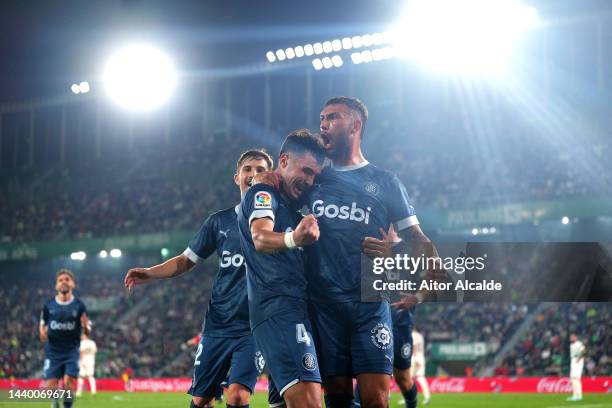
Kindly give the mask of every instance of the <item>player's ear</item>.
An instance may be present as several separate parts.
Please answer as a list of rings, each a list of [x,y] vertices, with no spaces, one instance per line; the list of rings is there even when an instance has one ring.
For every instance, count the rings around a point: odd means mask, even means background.
[[[234,176],[234,181],[236,185],[240,186],[240,183],[238,173],[235,173]]]
[[[354,121],[353,130],[354,133],[357,133],[362,134],[359,132],[361,132],[363,124],[360,118],[356,118]]]
[[[289,157],[287,153],[283,153],[279,158],[279,167],[283,168],[287,167]]]

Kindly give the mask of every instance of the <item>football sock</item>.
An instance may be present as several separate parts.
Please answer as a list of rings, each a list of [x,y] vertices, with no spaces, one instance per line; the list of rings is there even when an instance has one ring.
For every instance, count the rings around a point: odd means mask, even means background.
[[[325,398],[325,403],[327,408],[350,408],[353,400],[353,395],[349,394],[326,394],[324,400]]]
[[[403,391],[402,394],[405,400],[407,408],[416,408],[417,406],[417,388],[416,384],[413,384],[413,386],[410,390],[406,391]]]

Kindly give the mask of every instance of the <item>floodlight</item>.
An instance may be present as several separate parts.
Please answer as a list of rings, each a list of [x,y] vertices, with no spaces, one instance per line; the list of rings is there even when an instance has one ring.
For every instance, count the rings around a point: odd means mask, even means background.
[[[83,81],[78,85],[80,93],[88,93],[90,90],[90,86],[88,82],[87,81]]]
[[[176,84],[176,74],[172,63],[169,58],[160,51],[148,45],[131,45],[117,51],[108,61],[104,75],[104,83],[108,94],[118,104],[126,108],[134,110],[144,110],[156,107],[160,105],[169,98]]]
[[[499,73],[506,63],[516,42],[525,31],[535,27],[538,23],[537,11],[531,7],[527,7],[518,0],[466,0],[462,1],[450,0],[414,0],[409,5],[403,17],[394,30],[394,45],[398,56],[412,59],[432,69],[458,73],[476,74]]]

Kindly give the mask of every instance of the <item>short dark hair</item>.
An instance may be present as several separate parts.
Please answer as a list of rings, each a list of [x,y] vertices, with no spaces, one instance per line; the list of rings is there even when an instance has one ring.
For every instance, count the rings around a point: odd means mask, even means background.
[[[343,96],[336,96],[328,100],[325,104],[325,106],[341,104],[344,105],[359,115],[362,123],[361,138],[363,138],[365,131],[366,123],[368,119],[368,110],[366,106],[362,101],[355,97]]]
[[[62,268],[58,270],[56,274],[56,282],[60,275],[68,275],[76,284],[76,280],[71,270],[64,268]]]
[[[271,156],[267,153],[265,149],[254,149],[248,150],[242,153],[239,158],[236,165],[237,172],[241,167],[245,161],[249,160],[258,159],[262,159],[266,161],[269,170],[272,170],[273,166],[273,160]]]
[[[319,137],[315,136],[310,130],[303,128],[291,132],[285,139],[280,150],[279,156],[284,153],[291,152],[300,155],[307,153],[311,153],[320,165],[325,161],[325,150]]]

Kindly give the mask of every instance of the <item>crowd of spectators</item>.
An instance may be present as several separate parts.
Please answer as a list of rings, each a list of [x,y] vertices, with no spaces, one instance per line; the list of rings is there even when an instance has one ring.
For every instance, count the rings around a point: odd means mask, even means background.
[[[418,307],[415,317],[415,323],[417,328],[425,333],[429,341],[479,342],[480,341],[489,343],[495,350],[506,341],[518,327],[530,310],[528,305],[517,306],[513,305],[490,303],[475,303],[427,303]]]
[[[43,176],[19,183],[6,180],[0,187],[13,186],[0,210],[0,242],[13,242],[84,238],[186,229],[193,230],[202,220],[209,209],[232,205],[238,198],[232,178],[236,157],[247,148],[254,147],[252,140],[244,136],[237,136],[229,140],[225,138],[206,140],[201,138],[189,145],[172,145],[133,154],[134,159],[108,158],[78,164],[65,164]],[[462,208],[507,203],[565,199],[576,197],[599,197],[612,195],[612,170],[606,161],[612,154],[609,141],[594,139],[571,148],[520,132],[495,137],[483,144],[469,143],[470,135],[463,132],[452,134],[448,129],[428,130],[434,134],[412,134],[411,130],[383,123],[368,128],[364,149],[368,158],[374,163],[397,174],[407,187],[410,196],[418,210]],[[269,141],[270,150],[274,156],[278,141]]]
[[[612,318],[612,310],[607,303],[559,303],[547,305],[538,315],[526,334],[522,338],[496,371],[511,375],[569,375],[569,335],[574,332],[585,345],[587,349],[585,360],[585,374],[593,376],[612,375],[612,330],[609,323]]]

